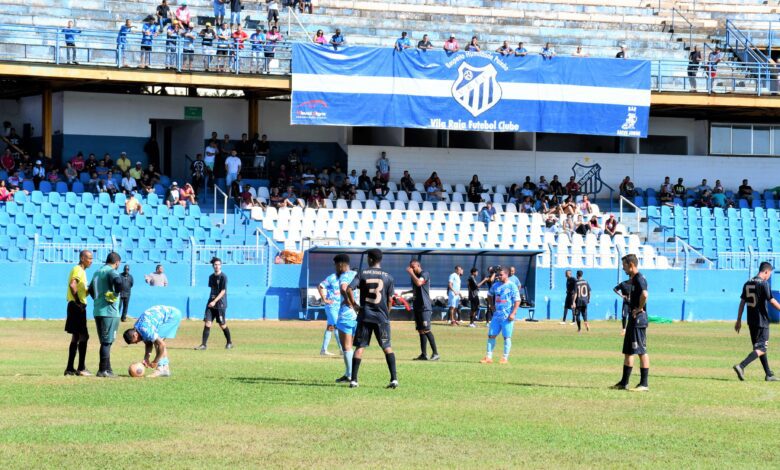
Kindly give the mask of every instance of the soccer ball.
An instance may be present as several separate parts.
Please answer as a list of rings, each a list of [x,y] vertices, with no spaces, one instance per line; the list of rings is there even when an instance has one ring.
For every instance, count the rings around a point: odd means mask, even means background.
[[[138,362],[130,365],[128,371],[129,375],[132,377],[143,377],[145,372],[145,367],[142,362]]]

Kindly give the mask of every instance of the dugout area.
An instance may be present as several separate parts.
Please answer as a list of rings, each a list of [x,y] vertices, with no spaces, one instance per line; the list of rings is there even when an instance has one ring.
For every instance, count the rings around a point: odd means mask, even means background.
[[[460,265],[464,272],[461,278],[461,288],[462,298],[467,298],[470,270],[475,266],[479,271],[478,279],[482,279],[490,266],[514,266],[522,287],[521,292],[531,305],[535,304],[536,278],[536,256],[542,252],[537,250],[455,249],[397,248],[383,249],[382,268],[394,277],[396,294],[412,289],[411,281],[406,269],[413,258],[420,261],[424,270],[430,273],[431,279],[430,292],[434,307],[434,319],[439,319],[438,314],[447,308],[435,306],[435,298],[446,297],[449,276],[453,272],[456,265]],[[307,319],[325,319],[323,307],[316,302],[320,298],[316,288],[325,278],[334,272],[333,256],[343,253],[349,255],[352,269],[358,271],[367,268],[366,247],[313,246],[306,253],[303,265],[304,272],[302,277],[304,284],[301,290],[302,303]],[[391,320],[413,320],[412,313],[402,305],[394,305],[391,314]],[[483,302],[487,295],[487,286],[483,285],[480,290],[480,296]],[[468,320],[468,308],[462,307],[461,320]],[[526,317],[527,313],[518,311],[518,318]]]

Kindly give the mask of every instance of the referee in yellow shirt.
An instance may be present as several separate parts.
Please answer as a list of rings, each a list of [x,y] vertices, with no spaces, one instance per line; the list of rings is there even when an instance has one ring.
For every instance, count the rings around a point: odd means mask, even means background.
[[[65,327],[65,331],[71,335],[71,342],[69,346],[68,362],[64,374],[66,376],[89,376],[93,375],[85,368],[85,360],[89,336],[87,328],[86,312],[87,284],[86,270],[93,264],[93,253],[88,250],[81,250],[79,257],[79,264],[73,267],[68,276],[67,301],[67,317]],[[79,360],[78,369],[74,368],[74,362],[77,350],[79,354]]]

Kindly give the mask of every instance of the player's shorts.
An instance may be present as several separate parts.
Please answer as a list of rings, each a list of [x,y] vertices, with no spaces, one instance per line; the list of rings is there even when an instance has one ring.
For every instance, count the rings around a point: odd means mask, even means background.
[[[65,331],[70,334],[84,335],[88,338],[88,332],[86,314],[86,306],[76,302],[70,301],[67,306],[67,314],[65,326]]]
[[[370,345],[372,332],[378,340],[380,346],[383,350],[391,347],[390,323],[379,324],[373,323],[358,322],[358,323],[354,339],[354,346],[357,348],[364,348]]]
[[[171,339],[175,338],[182,319],[181,311],[177,311],[172,313],[169,317],[169,320],[161,325],[158,329],[158,337],[166,339]]]
[[[209,322],[216,322],[220,325],[225,325],[226,322],[225,317],[226,312],[225,309],[211,308],[207,307],[205,311],[204,317],[204,321]]]
[[[489,325],[488,336],[496,336],[501,335],[505,338],[511,338],[513,333],[514,325],[514,321],[510,321],[499,317],[493,317]]]
[[[587,312],[587,306],[583,306],[579,307],[576,307],[574,311],[575,315],[581,315],[583,320],[584,321],[588,321]]]
[[[220,3],[214,3],[214,5],[213,12],[215,17],[223,17],[225,16],[226,8],[224,3],[218,2]]]
[[[574,299],[573,296],[567,295],[564,302],[564,309],[570,309],[571,307],[571,305]]]
[[[414,314],[415,325],[415,329],[419,331],[421,330],[426,331],[430,330],[431,326],[431,321],[432,313],[429,309],[425,311],[419,312],[415,311]]]
[[[268,11],[267,20],[267,21],[271,21],[278,22],[279,15],[279,11],[276,9],[272,9]]]
[[[753,346],[754,350],[762,351],[762,352],[766,353],[768,345],[769,337],[769,328],[751,325],[748,325]]]
[[[240,11],[231,11],[230,22],[232,24],[240,24],[241,20]]]
[[[326,316],[327,326],[336,326],[338,319],[338,315],[340,306],[336,303],[330,305],[325,305],[325,308],[324,308]]]
[[[461,297],[452,293],[448,293],[448,308],[460,308],[460,301]]]
[[[477,297],[473,298],[469,299],[470,306],[470,310],[475,311],[479,311],[480,307],[480,299]]]
[[[120,323],[120,317],[95,317],[96,326],[99,340],[101,344],[113,344],[116,337],[116,333]]]
[[[357,322],[354,318],[354,311],[352,315],[352,319],[343,318],[343,317],[337,319],[335,326],[336,326],[337,330],[343,333],[355,337],[355,331],[357,326]]]
[[[622,352],[627,355],[641,355],[647,353],[646,344],[646,328],[629,327],[626,330]]]
[[[152,51],[152,46],[150,45],[141,45],[141,47],[140,47],[142,51],[148,52]]]

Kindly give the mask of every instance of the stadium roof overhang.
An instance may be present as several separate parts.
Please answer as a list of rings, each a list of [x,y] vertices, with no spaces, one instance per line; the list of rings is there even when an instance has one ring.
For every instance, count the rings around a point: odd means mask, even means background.
[[[404,255],[416,256],[419,255],[447,255],[470,256],[534,256],[545,252],[541,250],[511,250],[489,249],[453,249],[431,248],[418,248],[405,247],[401,248],[382,248],[383,254]],[[313,246],[308,251],[315,253],[331,253],[362,254],[371,248],[365,247],[331,246]]]
[[[754,122],[766,119],[776,121],[780,105],[780,96],[762,96],[730,94],[682,93],[664,93],[656,92],[651,95],[651,114],[655,116],[676,117],[684,117],[713,120],[749,120]]]

